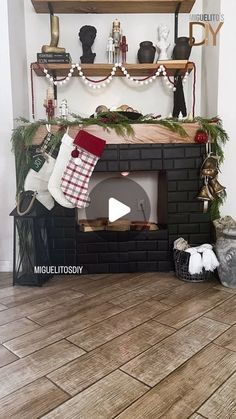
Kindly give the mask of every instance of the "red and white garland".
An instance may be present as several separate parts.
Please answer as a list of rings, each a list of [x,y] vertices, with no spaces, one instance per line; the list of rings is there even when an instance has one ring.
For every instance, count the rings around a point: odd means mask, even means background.
[[[65,78],[55,79],[48,71],[44,66],[43,71],[45,73],[46,77],[53,85],[57,86],[61,86],[67,83],[71,78],[77,67],[78,73],[82,80],[89,88],[96,89],[100,89],[105,87],[110,84],[114,77],[118,68],[120,68],[126,78],[137,85],[147,85],[151,83],[155,80],[162,75],[167,87],[172,91],[176,91],[176,88],[173,82],[168,75],[167,70],[164,65],[160,64],[158,68],[154,72],[154,73],[142,79],[138,79],[131,76],[128,72],[124,65],[120,63],[115,63],[111,70],[110,74],[102,79],[98,80],[94,80],[89,78],[85,76],[80,65],[76,63],[77,64],[72,64],[71,68]],[[187,80],[189,74],[187,66],[183,79],[184,84]]]

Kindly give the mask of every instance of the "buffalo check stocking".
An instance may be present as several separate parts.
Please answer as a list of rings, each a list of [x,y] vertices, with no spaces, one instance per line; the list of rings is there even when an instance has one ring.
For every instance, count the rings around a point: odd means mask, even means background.
[[[71,156],[65,170],[61,180],[61,188],[67,200],[71,202],[75,206],[79,208],[84,208],[88,206],[90,202],[88,194],[88,186],[90,178],[98,161],[102,154],[106,143],[105,141],[81,129],[74,140],[75,149],[71,152]]]

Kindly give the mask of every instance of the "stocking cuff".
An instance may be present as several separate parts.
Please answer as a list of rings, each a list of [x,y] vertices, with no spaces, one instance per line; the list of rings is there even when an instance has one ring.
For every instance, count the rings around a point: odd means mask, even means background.
[[[103,140],[83,130],[80,130],[76,136],[74,140],[74,145],[78,146],[84,149],[94,155],[98,157],[100,157],[102,154],[106,144],[106,141]]]

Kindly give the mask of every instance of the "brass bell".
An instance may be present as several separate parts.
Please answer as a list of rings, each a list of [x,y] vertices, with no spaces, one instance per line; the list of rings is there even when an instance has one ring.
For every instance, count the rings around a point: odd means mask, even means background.
[[[218,195],[225,191],[226,188],[220,184],[218,180],[216,179],[218,178],[214,178],[209,180],[209,184],[211,192],[214,195]]]
[[[206,158],[202,165],[201,170],[201,177],[205,177],[215,178],[218,174],[218,158],[215,156],[210,156]]]
[[[204,201],[212,201],[214,200],[214,196],[211,193],[209,189],[208,185],[204,185],[200,191],[196,198],[199,200]]]

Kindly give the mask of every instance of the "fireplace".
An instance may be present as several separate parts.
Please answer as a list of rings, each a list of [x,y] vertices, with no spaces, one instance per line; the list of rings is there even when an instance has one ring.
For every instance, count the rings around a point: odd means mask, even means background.
[[[94,232],[86,233],[79,231],[76,215],[76,211],[56,206],[52,212],[48,226],[49,231],[51,256],[53,265],[84,265],[83,273],[143,272],[148,271],[168,271],[173,269],[172,254],[173,241],[182,235],[191,245],[195,245],[211,241],[211,225],[209,213],[203,213],[203,204],[195,199],[201,185],[199,173],[205,151],[205,146],[194,144],[131,144],[129,145],[107,145],[106,149],[95,170],[95,175],[112,174],[126,171],[132,174],[147,173],[158,173],[158,185],[157,208],[159,231],[128,232],[104,231],[98,235]]]
[[[95,219],[101,217],[108,218],[108,206],[106,201],[111,197],[115,196],[119,200],[132,208],[131,213],[124,217],[126,220],[143,222],[147,219],[153,223],[158,223],[158,198],[159,193],[159,189],[163,177],[160,177],[160,183],[158,180],[158,171],[142,171],[120,172],[110,172],[94,172],[91,180],[90,180],[88,193],[91,197],[91,199],[96,201],[96,205],[90,205],[90,207],[86,209],[78,209],[77,214],[78,220],[89,218],[90,219]],[[99,185],[99,190],[96,189],[97,185]]]

